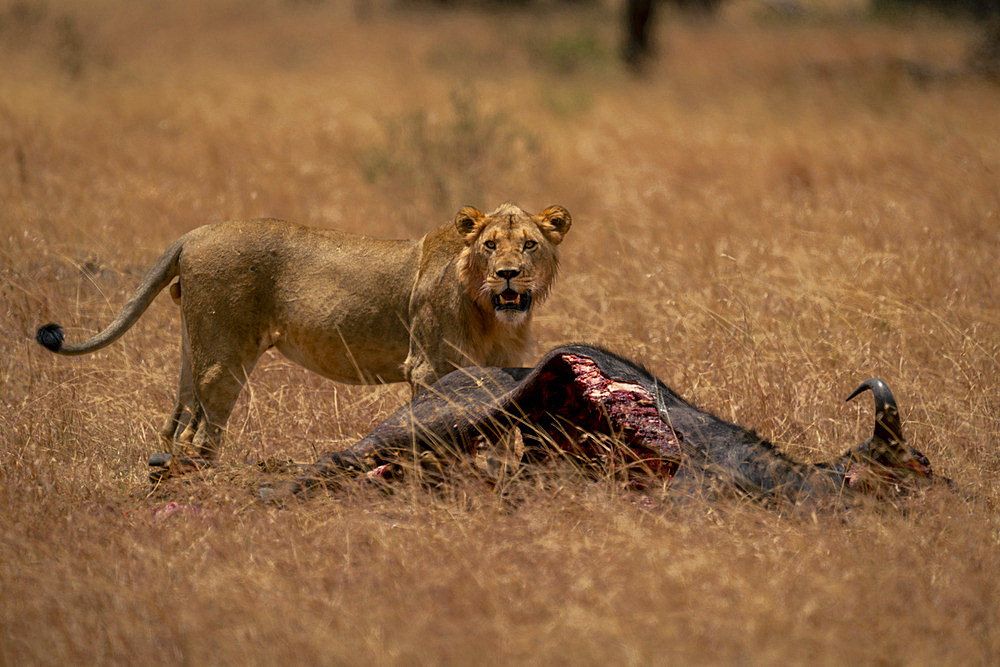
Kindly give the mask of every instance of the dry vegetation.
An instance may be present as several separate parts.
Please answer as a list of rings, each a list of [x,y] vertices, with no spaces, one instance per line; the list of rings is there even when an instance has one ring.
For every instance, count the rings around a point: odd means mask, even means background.
[[[972,27],[927,19],[871,23],[849,2],[816,3],[795,21],[768,17],[758,5],[737,2],[718,23],[689,23],[665,14],[659,29],[661,60],[639,79],[618,66],[615,6],[529,12],[410,11],[360,2],[0,2],[0,663],[606,663],[996,663],[1000,658],[1000,361],[1000,301],[996,289],[1000,233],[1000,88],[961,70]],[[31,341],[36,325],[56,319],[76,338],[105,326],[158,253],[181,232],[212,220],[265,215],[393,237],[415,237],[468,203],[488,208],[510,197],[532,211],[559,202],[574,214],[560,282],[537,322],[541,347],[571,340],[601,341],[642,361],[696,403],[763,432],[798,457],[820,460],[859,442],[869,429],[870,405],[840,402],[861,378],[883,376],[900,399],[907,435],[961,491],[923,495],[895,508],[810,517],[786,516],[740,501],[643,504],[609,480],[585,481],[567,472],[521,489],[513,506],[466,478],[441,494],[403,485],[389,496],[363,486],[280,511],[255,505],[252,491],[260,476],[239,462],[266,457],[304,459],[356,440],[407,397],[404,386],[355,388],[324,381],[275,356],[264,359],[233,416],[222,467],[149,496],[145,464],[173,395],[180,329],[173,304],[163,295],[124,340],[88,358],[56,358]],[[152,511],[169,500],[188,508],[167,518]]]

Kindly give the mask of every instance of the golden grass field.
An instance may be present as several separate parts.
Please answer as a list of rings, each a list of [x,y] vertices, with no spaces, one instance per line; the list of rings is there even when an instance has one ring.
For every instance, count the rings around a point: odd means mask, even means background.
[[[619,66],[618,3],[517,12],[413,9],[344,1],[0,2],[0,664],[577,664],[996,664],[1000,659],[1000,303],[1000,87],[968,73],[963,62],[975,26],[926,17],[871,21],[862,2],[807,2],[805,16],[785,20],[746,0],[735,0],[715,23],[660,14],[660,58],[639,78]],[[815,515],[785,514],[738,499],[676,503],[655,494],[647,503],[610,479],[582,479],[568,470],[521,487],[514,505],[464,476],[443,493],[404,483],[389,495],[361,484],[277,511],[254,502],[261,476],[240,462],[264,458],[306,460],[356,441],[409,397],[406,386],[350,387],[326,381],[270,353],[261,361],[231,420],[220,467],[150,493],[145,463],[174,396],[180,335],[176,307],[164,294],[120,342],[88,357],[55,357],[32,341],[37,325],[57,320],[75,341],[106,326],[159,253],[182,232],[212,221],[262,215],[396,238],[420,236],[468,203],[487,210],[509,198],[532,212],[559,202],[575,219],[562,250],[562,277],[535,322],[540,351],[567,341],[600,342],[641,361],[694,403],[761,432],[796,457],[816,461],[836,455],[870,435],[871,401],[842,402],[862,379],[878,374],[895,389],[908,439],[956,484],[886,506]],[[164,518],[153,511],[170,500],[188,509]]]

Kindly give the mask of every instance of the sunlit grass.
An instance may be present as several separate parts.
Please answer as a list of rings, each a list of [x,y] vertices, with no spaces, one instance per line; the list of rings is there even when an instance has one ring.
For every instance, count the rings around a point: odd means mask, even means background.
[[[125,10],[117,0],[77,3],[9,3],[0,26],[0,498],[0,663],[545,662],[881,662],[990,664],[1000,655],[1000,525],[996,517],[1000,463],[1000,308],[994,279],[1000,250],[1000,88],[962,70],[971,27],[932,20],[870,23],[852,2],[802,3],[817,12],[800,21],[761,21],[736,2],[719,23],[688,23],[666,12],[658,26],[662,58],[638,79],[616,68],[618,18],[614,6],[540,13],[358,9],[351,3],[163,3]],[[181,330],[174,304],[162,296],[120,342],[87,358],[55,358],[31,340],[37,325],[59,320],[76,339],[105,326],[164,247],[188,228],[223,219],[265,215],[395,238],[419,236],[467,204],[489,209],[509,198],[532,212],[558,202],[571,211],[575,224],[562,247],[562,276],[536,319],[540,350],[572,340],[597,341],[638,359],[693,402],[770,437],[798,458],[824,460],[866,438],[871,405],[842,400],[864,377],[884,377],[899,398],[905,435],[958,490],[914,498],[902,511],[860,508],[844,516],[788,517],[737,499],[648,506],[609,477],[587,481],[570,470],[512,480],[499,492],[460,472],[437,491],[404,482],[389,493],[362,483],[277,512],[257,505],[252,490],[265,476],[243,460],[307,460],[352,444],[409,397],[406,386],[348,387],[323,380],[274,355],[262,360],[232,417],[220,467],[150,495],[146,465],[175,392]],[[152,510],[170,501],[196,509],[156,520]],[[913,63],[929,65],[942,76],[916,77]]]

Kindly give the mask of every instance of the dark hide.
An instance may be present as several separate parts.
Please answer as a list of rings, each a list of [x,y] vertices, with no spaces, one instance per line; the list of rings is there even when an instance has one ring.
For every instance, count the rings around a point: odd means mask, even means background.
[[[290,494],[302,495],[318,483],[334,484],[345,475],[378,474],[386,464],[426,452],[447,456],[470,454],[484,443],[496,443],[513,428],[520,429],[528,457],[537,460],[568,452],[583,458],[615,458],[638,476],[653,475],[676,484],[701,484],[707,478],[754,497],[823,501],[859,492],[881,494],[894,492],[913,479],[932,477],[928,459],[904,445],[892,394],[879,379],[868,380],[851,397],[869,388],[875,393],[878,419],[873,437],[829,463],[813,464],[793,461],[752,431],[720,419],[691,405],[641,366],[602,349],[583,345],[570,345],[551,350],[534,368],[465,368],[450,373],[386,419],[366,437],[346,450],[329,453],[307,468],[296,481],[279,488],[261,488],[262,499],[275,502]],[[887,413],[896,420],[886,428]]]

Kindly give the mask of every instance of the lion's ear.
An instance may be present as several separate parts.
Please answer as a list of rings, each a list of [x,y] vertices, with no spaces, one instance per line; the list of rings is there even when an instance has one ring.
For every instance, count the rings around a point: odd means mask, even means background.
[[[467,242],[471,241],[478,233],[485,221],[485,217],[483,213],[477,209],[471,206],[464,206],[459,210],[454,219],[454,223],[460,234],[464,236]]]
[[[572,219],[568,211],[560,205],[554,205],[547,208],[534,217],[534,221],[545,236],[554,245],[558,245],[562,240],[571,227]]]

